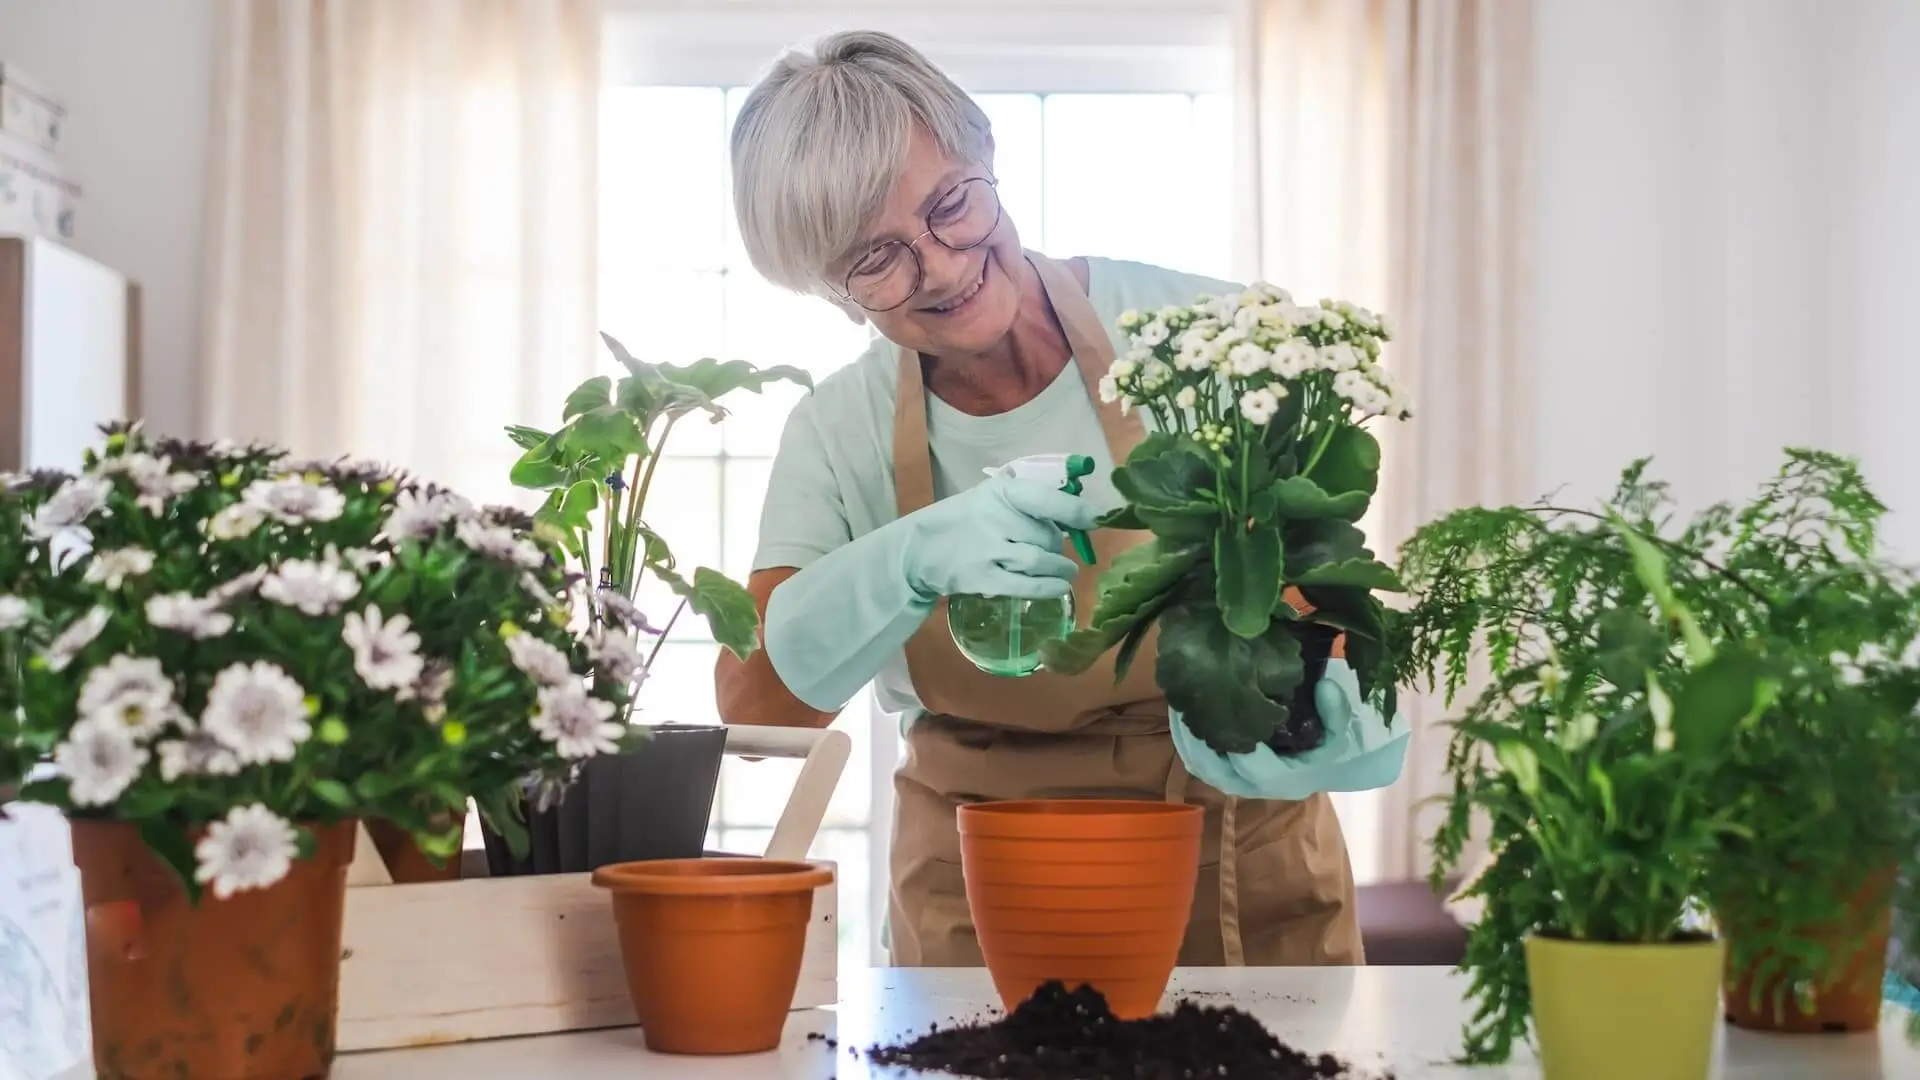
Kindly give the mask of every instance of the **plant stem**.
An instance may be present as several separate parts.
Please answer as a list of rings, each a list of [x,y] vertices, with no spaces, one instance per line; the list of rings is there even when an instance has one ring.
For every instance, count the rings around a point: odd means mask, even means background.
[[[652,664],[666,642],[677,620],[688,605],[687,599],[682,597],[666,624],[657,637],[654,645],[648,655],[642,670],[646,672],[650,672]]]

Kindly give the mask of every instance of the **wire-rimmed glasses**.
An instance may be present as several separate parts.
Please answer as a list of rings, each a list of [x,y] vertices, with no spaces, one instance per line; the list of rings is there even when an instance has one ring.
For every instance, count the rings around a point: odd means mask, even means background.
[[[884,312],[899,308],[918,294],[924,282],[924,266],[917,250],[920,241],[929,237],[950,250],[965,251],[979,246],[994,234],[1003,213],[996,189],[997,181],[987,177],[971,177],[951,187],[937,199],[925,217],[926,230],[912,241],[890,240],[875,246],[856,260],[845,279],[840,299],[850,301],[870,312]]]

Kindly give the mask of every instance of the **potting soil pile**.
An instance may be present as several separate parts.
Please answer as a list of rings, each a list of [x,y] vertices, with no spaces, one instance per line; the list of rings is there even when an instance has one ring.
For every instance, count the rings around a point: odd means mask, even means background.
[[[1116,1020],[1102,995],[1086,985],[1070,991],[1060,982],[1048,983],[1007,1016],[991,1023],[934,1030],[900,1045],[873,1048],[864,1055],[871,1064],[998,1080],[1190,1080],[1205,1077],[1228,1077],[1234,1080],[1363,1080],[1361,1071],[1329,1054],[1309,1055],[1285,1045],[1253,1017],[1237,1009],[1208,1007],[1184,1000],[1170,1013],[1133,1021]]]

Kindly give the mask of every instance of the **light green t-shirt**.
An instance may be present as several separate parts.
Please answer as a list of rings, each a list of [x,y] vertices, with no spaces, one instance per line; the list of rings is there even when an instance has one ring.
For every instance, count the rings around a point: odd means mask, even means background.
[[[804,568],[820,556],[897,519],[891,446],[900,349],[880,338],[856,361],[822,381],[790,414],[771,471],[753,569]],[[986,470],[1025,455],[1080,452],[1094,457],[1097,468],[1085,484],[1085,496],[1105,508],[1118,503],[1110,482],[1112,463],[1094,404],[1077,369],[1070,365],[1034,399],[1005,413],[973,417],[929,396],[928,430],[936,499],[950,496],[983,481]],[[1237,284],[1130,261],[1089,258],[1089,298],[1118,352],[1126,345],[1116,324],[1121,312],[1190,304],[1201,295],[1240,290]],[[901,652],[876,677],[875,690],[879,707],[909,718],[921,711]]]

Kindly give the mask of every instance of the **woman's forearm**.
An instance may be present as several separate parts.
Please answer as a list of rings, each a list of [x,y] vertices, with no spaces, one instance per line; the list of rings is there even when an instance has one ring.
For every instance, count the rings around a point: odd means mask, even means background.
[[[721,651],[715,670],[716,697],[721,720],[727,724],[796,727],[827,727],[837,713],[816,710],[800,700],[788,689],[775,670],[765,649],[761,647],[743,661],[726,650]],[[774,588],[797,572],[789,567],[755,572],[748,579],[747,587],[754,597],[764,626],[768,600]]]

